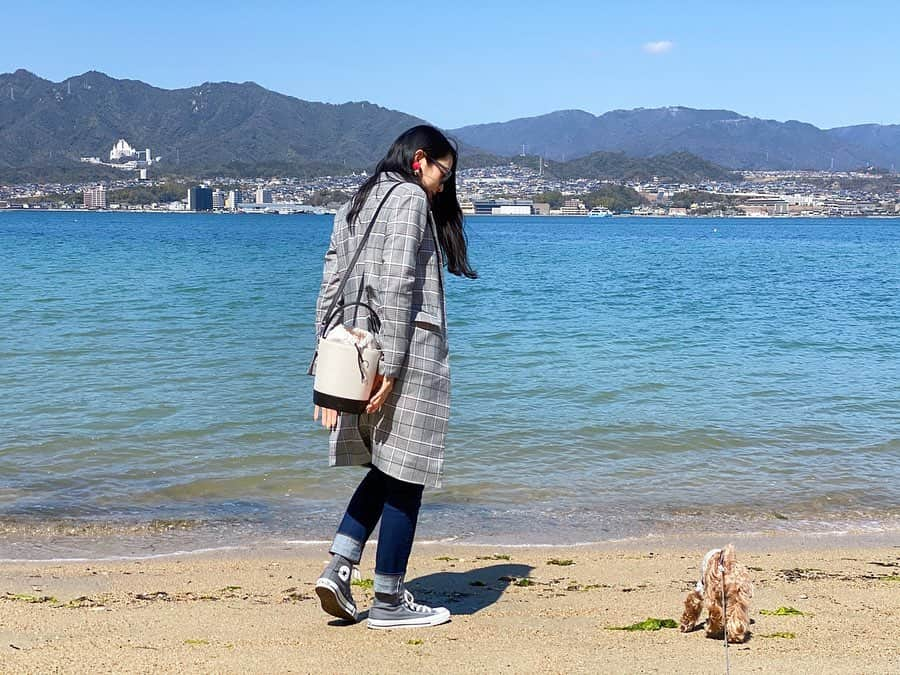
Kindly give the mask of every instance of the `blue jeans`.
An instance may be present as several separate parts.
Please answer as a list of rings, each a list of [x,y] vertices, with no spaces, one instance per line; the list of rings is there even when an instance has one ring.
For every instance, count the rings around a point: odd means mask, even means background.
[[[331,552],[342,556],[355,563],[360,561],[365,544],[381,518],[375,570],[375,591],[379,593],[397,594],[406,571],[415,533],[424,486],[398,480],[372,467],[356,489],[338,529]]]

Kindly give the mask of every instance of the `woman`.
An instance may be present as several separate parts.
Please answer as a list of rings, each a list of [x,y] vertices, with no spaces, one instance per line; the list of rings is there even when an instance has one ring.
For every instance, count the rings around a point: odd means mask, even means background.
[[[375,600],[367,618],[370,629],[437,625],[450,620],[449,610],[417,604],[403,585],[425,485],[440,487],[449,408],[450,384],[442,264],[457,276],[477,277],[467,258],[467,245],[455,183],[458,151],[439,130],[424,124],[408,130],[398,138],[350,202],[338,211],[325,261],[322,285],[317,304],[317,326],[321,326],[344,274],[349,276],[342,292],[345,325],[367,327],[368,310],[354,301],[372,305],[382,323],[378,337],[382,349],[379,376],[364,415],[342,414],[316,406],[313,417],[330,430],[330,463],[337,466],[360,465],[370,467],[351,499],[330,550],[333,557],[315,586],[325,612],[352,622],[358,618],[349,580],[354,565],[359,564],[365,544],[380,519],[374,583]],[[377,211],[372,233],[354,269],[346,270],[367,226]]]

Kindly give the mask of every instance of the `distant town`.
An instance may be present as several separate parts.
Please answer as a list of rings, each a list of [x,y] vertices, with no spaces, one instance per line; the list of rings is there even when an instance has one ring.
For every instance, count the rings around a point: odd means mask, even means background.
[[[733,182],[713,181],[674,183],[655,178],[638,181],[618,181],[582,178],[561,180],[542,170],[519,165],[513,159],[508,166],[460,169],[457,179],[458,196],[465,215],[660,216],[834,217],[839,216],[900,216],[900,174],[872,171],[846,172],[818,171],[747,171],[736,173]],[[82,162],[121,169],[122,178],[103,182],[0,185],[0,209],[77,209],[127,211],[249,213],[333,213],[367,177],[365,173],[311,178],[288,177],[257,179],[221,177],[195,182],[154,175],[165,163],[162,157],[153,157],[149,148],[139,152],[121,138],[109,152],[109,162],[96,157],[82,157]],[[632,197],[625,208],[620,201],[606,200],[603,195],[613,188],[623,189]],[[164,183],[169,190],[158,190]],[[160,193],[168,198],[155,199]]]

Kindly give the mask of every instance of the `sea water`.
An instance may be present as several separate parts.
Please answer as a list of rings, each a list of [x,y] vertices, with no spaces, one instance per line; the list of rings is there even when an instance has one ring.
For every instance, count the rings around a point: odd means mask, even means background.
[[[418,536],[476,542],[565,543],[696,532],[900,532],[900,219],[712,219],[472,217],[467,228],[476,281],[446,275],[453,388],[444,488],[427,491]],[[306,374],[315,339],[314,310],[332,218],[327,216],[229,215],[0,211],[0,558],[76,554],[151,552],[183,547],[329,539],[362,469],[327,467],[327,434],[312,422],[311,379]]]

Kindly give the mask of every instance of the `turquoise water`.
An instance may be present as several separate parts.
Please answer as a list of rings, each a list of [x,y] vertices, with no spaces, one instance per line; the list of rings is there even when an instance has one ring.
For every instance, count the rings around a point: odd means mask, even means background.
[[[419,536],[532,543],[590,541],[688,531],[891,532],[900,528],[900,220],[478,218],[468,219],[472,257],[482,277],[472,282],[448,276],[453,405],[444,489],[427,492]],[[161,533],[180,532],[179,544],[328,538],[360,471],[327,468],[326,436],[311,422],[311,380],[305,373],[313,343],[312,314],[332,218],[308,216],[0,212],[0,557],[101,548],[116,540],[138,548]]]

